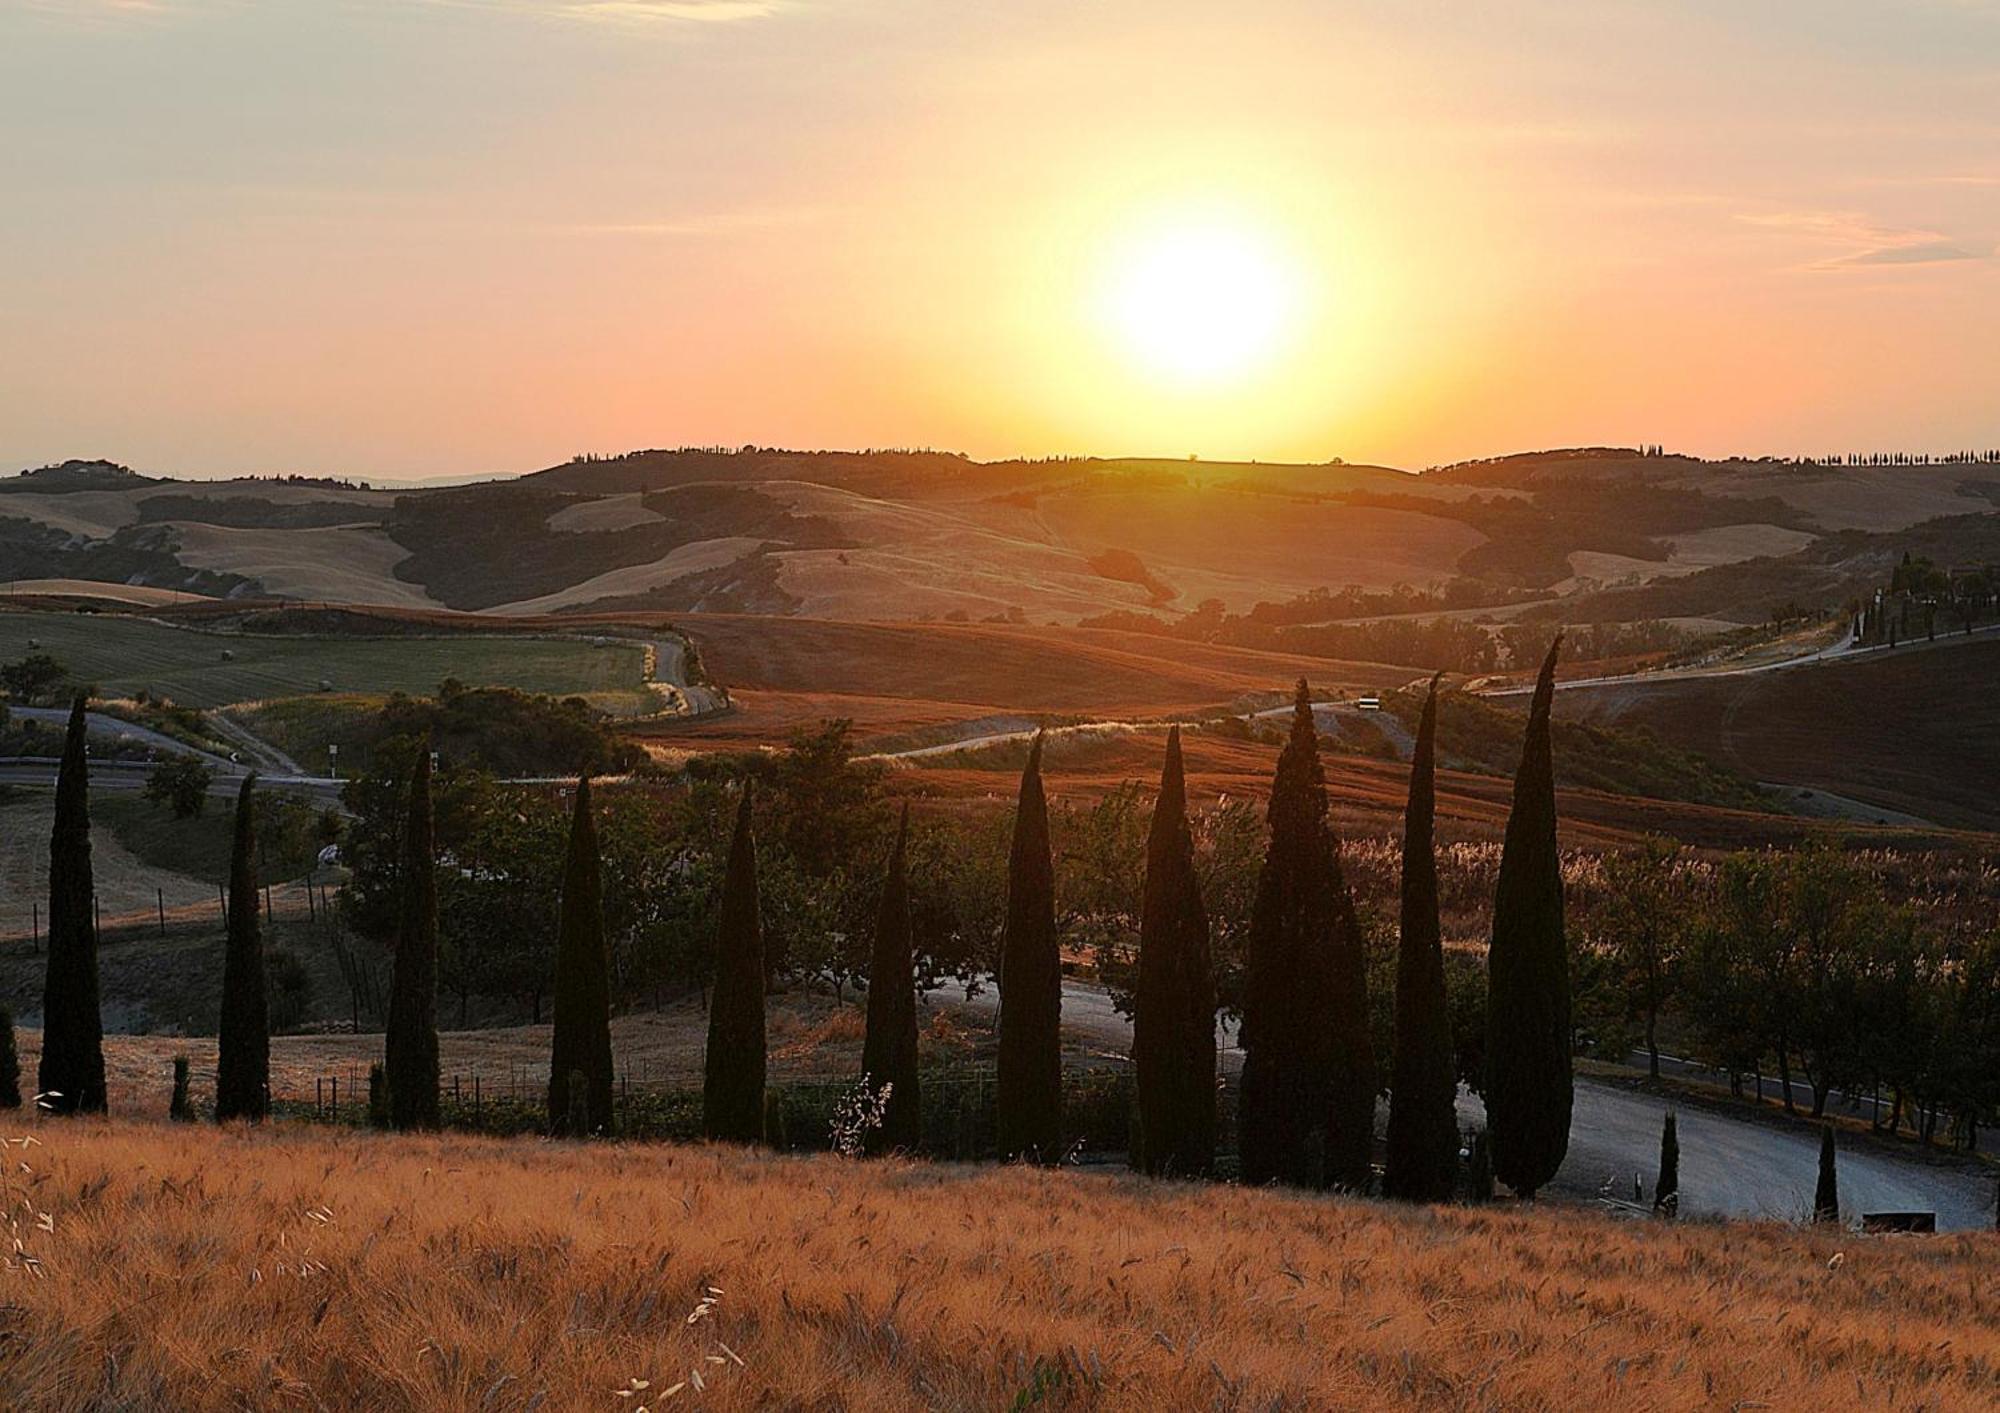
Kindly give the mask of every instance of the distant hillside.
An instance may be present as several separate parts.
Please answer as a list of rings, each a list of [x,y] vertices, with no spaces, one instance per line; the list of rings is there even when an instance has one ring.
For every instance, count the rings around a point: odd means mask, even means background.
[[[1653,683],[1624,683],[1557,693],[1558,718],[1645,731],[1752,779],[1791,784],[1840,795],[1951,827],[2000,831],[2000,755],[1989,744],[2000,737],[2000,638],[1989,634],[1866,654],[1858,660],[1779,671]]]
[[[0,578],[103,581],[214,594],[544,615],[612,610],[767,613],[830,619],[1058,623],[1142,613],[1172,624],[1211,603],[1235,614],[1351,587],[1378,595],[1450,584],[1453,614],[1514,616],[1525,596],[1551,600],[1529,617],[1603,624],[1673,618],[1695,633],[1762,621],[1779,604],[1831,614],[1890,557],[1912,547],[1944,564],[1988,556],[2000,541],[2000,467],[1978,461],[1899,466],[1698,459],[1610,447],[1529,453],[1410,474],[1379,466],[1078,458],[982,463],[938,450],[816,452],[755,448],[656,450],[576,460],[513,480],[392,492],[327,478],[162,481],[107,462],[72,461],[0,481]]]

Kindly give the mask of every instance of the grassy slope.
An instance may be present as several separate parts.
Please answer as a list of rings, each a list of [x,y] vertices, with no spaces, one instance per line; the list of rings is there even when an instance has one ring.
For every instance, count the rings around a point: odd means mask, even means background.
[[[316,692],[324,679],[338,691],[430,693],[444,677],[456,676],[470,685],[510,686],[554,695],[639,689],[644,649],[636,642],[594,647],[587,641],[558,638],[507,638],[471,635],[395,639],[228,635],[208,634],[123,615],[0,612],[0,661],[13,661],[29,652],[32,637],[80,677],[95,682],[110,695],[129,695],[143,688],[197,708]]]
[[[2000,1399],[2000,1340],[1991,1234],[1912,1242],[1761,1226],[1626,1224],[1562,1209],[1397,1210],[1382,1204],[1048,1171],[777,1158],[719,1149],[595,1147],[280,1129],[261,1132],[85,1122],[38,1125],[40,1141],[4,1179],[11,1220],[37,1272],[11,1281],[0,1389],[10,1407],[658,1407],[908,1409],[1362,1407],[1463,1408],[1974,1407]]]
[[[1751,778],[1811,786],[1959,828],[2000,829],[2000,755],[1989,747],[2000,727],[2000,642],[1989,635],[1868,655],[1859,661],[1781,672],[1562,692],[1556,699],[1557,716],[1581,722],[1649,729],[1673,745],[1699,752]]]

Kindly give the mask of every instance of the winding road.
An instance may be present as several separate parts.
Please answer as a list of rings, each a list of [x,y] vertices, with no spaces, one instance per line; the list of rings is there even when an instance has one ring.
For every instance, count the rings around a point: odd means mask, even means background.
[[[1731,1115],[1691,1100],[1678,1106],[1651,1094],[1592,1079],[1577,1080],[1568,1155],[1552,1186],[1571,1198],[1632,1200],[1636,1175],[1650,1202],[1664,1112],[1674,1108],[1680,1147],[1680,1210],[1687,1216],[1797,1220],[1811,1213],[1820,1139],[1814,1127]],[[1901,1156],[1872,1145],[1846,1145],[1840,1153],[1838,1170],[1844,1218],[1874,1211],[1934,1210],[1940,1230],[1984,1229],[1994,1226],[1995,1180],[1969,1163]],[[1115,1009],[1106,990],[1090,983],[1064,981],[1062,1018],[1065,1031],[1098,1052],[1125,1057],[1131,1052],[1131,1023]],[[1227,1074],[1239,1074],[1244,1057],[1228,1024],[1217,1025],[1221,1065]],[[1460,1121],[1467,1127],[1484,1125],[1484,1109],[1476,1095],[1460,1092]],[[965,1005],[976,1012],[991,1012],[998,999],[990,984]]]

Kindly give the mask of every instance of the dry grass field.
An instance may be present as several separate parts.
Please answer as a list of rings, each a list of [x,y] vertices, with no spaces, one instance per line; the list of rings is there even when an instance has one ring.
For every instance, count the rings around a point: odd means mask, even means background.
[[[1184,1409],[1962,1409],[2000,1405],[2000,1283],[1989,1233],[1937,1239],[1866,1238],[1770,1225],[1628,1224],[1562,1207],[1406,1210],[1376,1203],[1058,1171],[851,1162],[701,1148],[585,1146],[444,1136],[400,1138],[282,1126],[264,1132],[88,1122],[11,1125],[4,1198],[15,1241],[0,1318],[0,1402],[39,1409],[439,1408]]]

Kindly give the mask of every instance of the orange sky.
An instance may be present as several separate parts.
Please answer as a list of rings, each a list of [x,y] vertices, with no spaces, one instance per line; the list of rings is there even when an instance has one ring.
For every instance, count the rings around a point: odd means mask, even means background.
[[[684,443],[943,446],[985,457],[1067,451],[1424,463],[1563,443],[1655,441],[1712,454],[1999,445],[2000,5],[1986,0],[1834,0],[1265,4],[764,0],[21,0],[0,12],[0,468],[90,454],[184,475],[276,470],[423,477],[531,469],[577,452]],[[1239,235],[1276,274],[1275,332],[1247,365],[1189,380],[1105,312],[1128,273],[1186,230]]]

